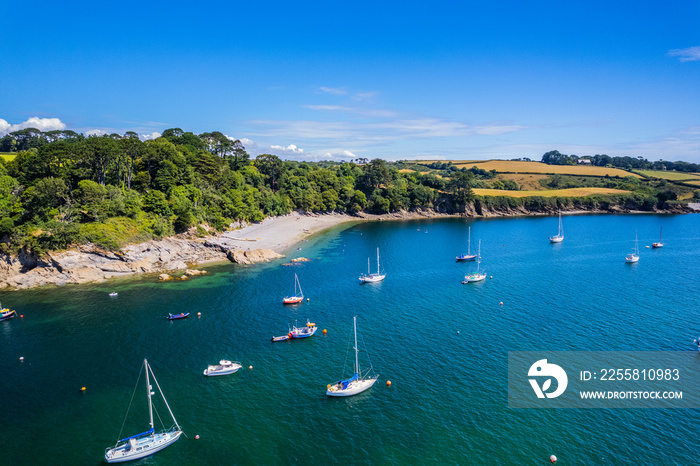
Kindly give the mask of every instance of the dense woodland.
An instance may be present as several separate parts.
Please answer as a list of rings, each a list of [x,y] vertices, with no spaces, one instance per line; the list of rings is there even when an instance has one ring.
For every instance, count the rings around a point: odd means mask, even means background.
[[[91,242],[114,250],[128,243],[163,237],[185,231],[206,232],[205,228],[221,231],[237,221],[253,222],[294,210],[381,213],[419,208],[462,213],[467,205],[492,208],[522,206],[536,210],[562,205],[588,203],[591,207],[632,202],[646,210],[674,198],[672,192],[641,184],[631,177],[601,181],[606,185],[634,191],[634,195],[597,197],[583,199],[478,197],[473,194],[472,188],[520,189],[514,181],[498,178],[496,173],[478,169],[457,169],[449,164],[436,170],[406,162],[389,163],[379,159],[340,163],[283,161],[274,155],[266,154],[251,158],[241,143],[218,132],[195,134],[176,128],[166,130],[158,139],[143,141],[134,133],[87,137],[71,131],[42,132],[35,129],[19,130],[0,139],[0,151],[17,153],[10,161],[0,160],[0,253],[16,253],[22,250],[38,255],[79,243]],[[567,183],[567,178],[559,177],[557,183]]]

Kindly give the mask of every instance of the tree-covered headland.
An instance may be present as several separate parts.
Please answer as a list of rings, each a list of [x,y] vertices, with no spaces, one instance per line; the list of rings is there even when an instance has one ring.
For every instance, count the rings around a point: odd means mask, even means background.
[[[0,152],[6,153],[0,160],[0,253],[15,253],[24,250],[40,257],[45,251],[64,249],[72,245],[90,242],[115,250],[125,244],[163,237],[186,231],[195,231],[202,235],[208,230],[222,231],[238,221],[252,222],[298,210],[314,212],[366,212],[380,214],[402,210],[429,209],[451,213],[464,212],[468,209],[526,207],[532,210],[579,205],[594,207],[633,202],[636,207],[650,210],[676,198],[676,193],[667,184],[658,187],[631,177],[585,182],[600,183],[632,191],[630,195],[595,197],[588,199],[525,197],[475,197],[474,188],[521,189],[517,184],[493,171],[480,170],[476,167],[459,169],[449,162],[428,164],[361,159],[348,162],[307,162],[285,161],[272,154],[264,154],[252,158],[241,143],[218,132],[195,134],[176,128],[165,130],[160,138],[143,141],[134,133],[88,136],[70,131],[41,131],[29,128],[11,133],[0,139]],[[542,158],[545,163],[564,160],[547,154]],[[557,183],[582,183],[559,176]]]

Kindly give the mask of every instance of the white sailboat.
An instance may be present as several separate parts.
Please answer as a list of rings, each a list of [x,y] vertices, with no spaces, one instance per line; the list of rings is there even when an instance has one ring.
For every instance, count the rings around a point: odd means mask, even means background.
[[[627,255],[625,259],[626,263],[637,263],[639,260],[639,251],[638,244],[637,233],[635,230],[635,249],[633,253]]]
[[[361,371],[358,357],[359,351],[357,343],[356,316],[354,319],[354,339],[355,343],[354,347],[355,353],[354,375],[350,378],[346,380],[341,380],[333,384],[328,384],[326,395],[339,397],[342,396],[351,396],[362,392],[370,388],[378,380],[378,374],[373,374],[373,369],[370,362],[370,367],[363,375]]]
[[[461,261],[473,261],[475,260],[477,256],[475,255],[471,255],[470,252],[470,228],[469,226],[468,243],[468,251],[466,255],[464,254],[457,256],[456,257],[456,261],[460,262]]]
[[[293,296],[288,296],[283,298],[283,304],[297,304],[302,302],[304,297],[297,274],[295,274],[295,288]]]
[[[559,221],[558,234],[554,236],[549,237],[550,243],[560,243],[563,241],[564,237],[563,231],[563,227],[561,215],[561,210],[559,210]]]
[[[368,270],[367,274],[361,274],[359,278],[360,283],[370,283],[383,281],[386,275],[381,273],[380,272],[379,254],[379,250],[377,247],[377,273],[370,273],[370,260],[368,257]]]
[[[177,422],[149,365],[146,359],[144,359],[144,365],[146,376],[146,383],[150,421],[150,429],[146,432],[118,440],[114,447],[107,448],[105,452],[105,460],[109,463],[125,462],[142,458],[149,456],[165,448],[178,440],[183,431]],[[169,412],[174,424],[170,429],[155,433],[154,429],[153,406],[151,397],[156,394],[152,390],[152,386],[150,383],[149,373],[152,377]]]
[[[461,282],[464,284],[473,282],[477,282],[485,280],[486,276],[486,271],[480,271],[481,256],[480,253],[480,239],[479,241],[479,245],[477,257],[477,271],[474,273],[465,276],[464,280]]]

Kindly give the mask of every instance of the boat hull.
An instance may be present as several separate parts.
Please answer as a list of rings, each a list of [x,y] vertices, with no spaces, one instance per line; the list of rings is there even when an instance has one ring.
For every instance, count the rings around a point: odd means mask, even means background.
[[[189,313],[186,313],[182,314],[174,315],[170,314],[167,319],[170,320],[175,320],[187,318],[189,315]]]
[[[107,450],[105,454],[105,460],[109,463],[114,463],[125,462],[140,459],[151,455],[167,447],[177,441],[182,433],[182,431],[178,430],[176,431],[166,432],[157,434],[137,440],[133,447],[128,443]]]
[[[0,321],[8,320],[14,318],[16,315],[16,311],[13,310],[8,313],[3,313],[5,314],[1,316],[3,317],[0,317]]]
[[[661,248],[665,245],[662,243],[652,243],[652,248]]]
[[[477,256],[475,255],[463,255],[455,257],[457,262],[475,261]]]
[[[637,263],[639,260],[639,256],[627,256],[625,260],[626,263]]]
[[[359,277],[360,284],[361,283],[374,283],[383,281],[386,275],[385,274],[379,275],[375,274],[371,274],[369,275],[363,275]]]
[[[465,276],[465,278],[462,282],[463,284],[477,282],[484,281],[486,277],[486,276],[485,272],[484,274],[475,274],[467,276]]]
[[[204,375],[207,376],[216,376],[232,374],[238,371],[241,367],[242,366],[238,366],[233,368],[227,369],[220,369],[222,370],[207,368],[209,369],[204,370]]]
[[[368,379],[360,380],[355,380],[348,384],[347,389],[338,389],[336,385],[332,385],[331,387],[327,389],[326,395],[333,397],[345,397],[355,395],[360,393],[372,387],[376,381],[377,381],[378,377]]]
[[[302,302],[303,301],[303,297],[295,297],[293,298],[283,298],[283,304],[298,304]]]
[[[564,237],[562,236],[554,236],[549,238],[551,244],[552,243],[559,243],[563,242]]]

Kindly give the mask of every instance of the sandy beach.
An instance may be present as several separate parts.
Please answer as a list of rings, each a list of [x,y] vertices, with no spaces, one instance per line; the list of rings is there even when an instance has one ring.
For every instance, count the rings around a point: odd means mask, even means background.
[[[282,254],[299,242],[310,235],[343,223],[362,221],[363,218],[340,213],[320,214],[301,214],[297,212],[293,212],[287,215],[265,219],[261,222],[248,225],[242,228],[225,232],[216,238],[217,242],[227,247],[249,250],[262,249],[270,249],[278,253]]]

